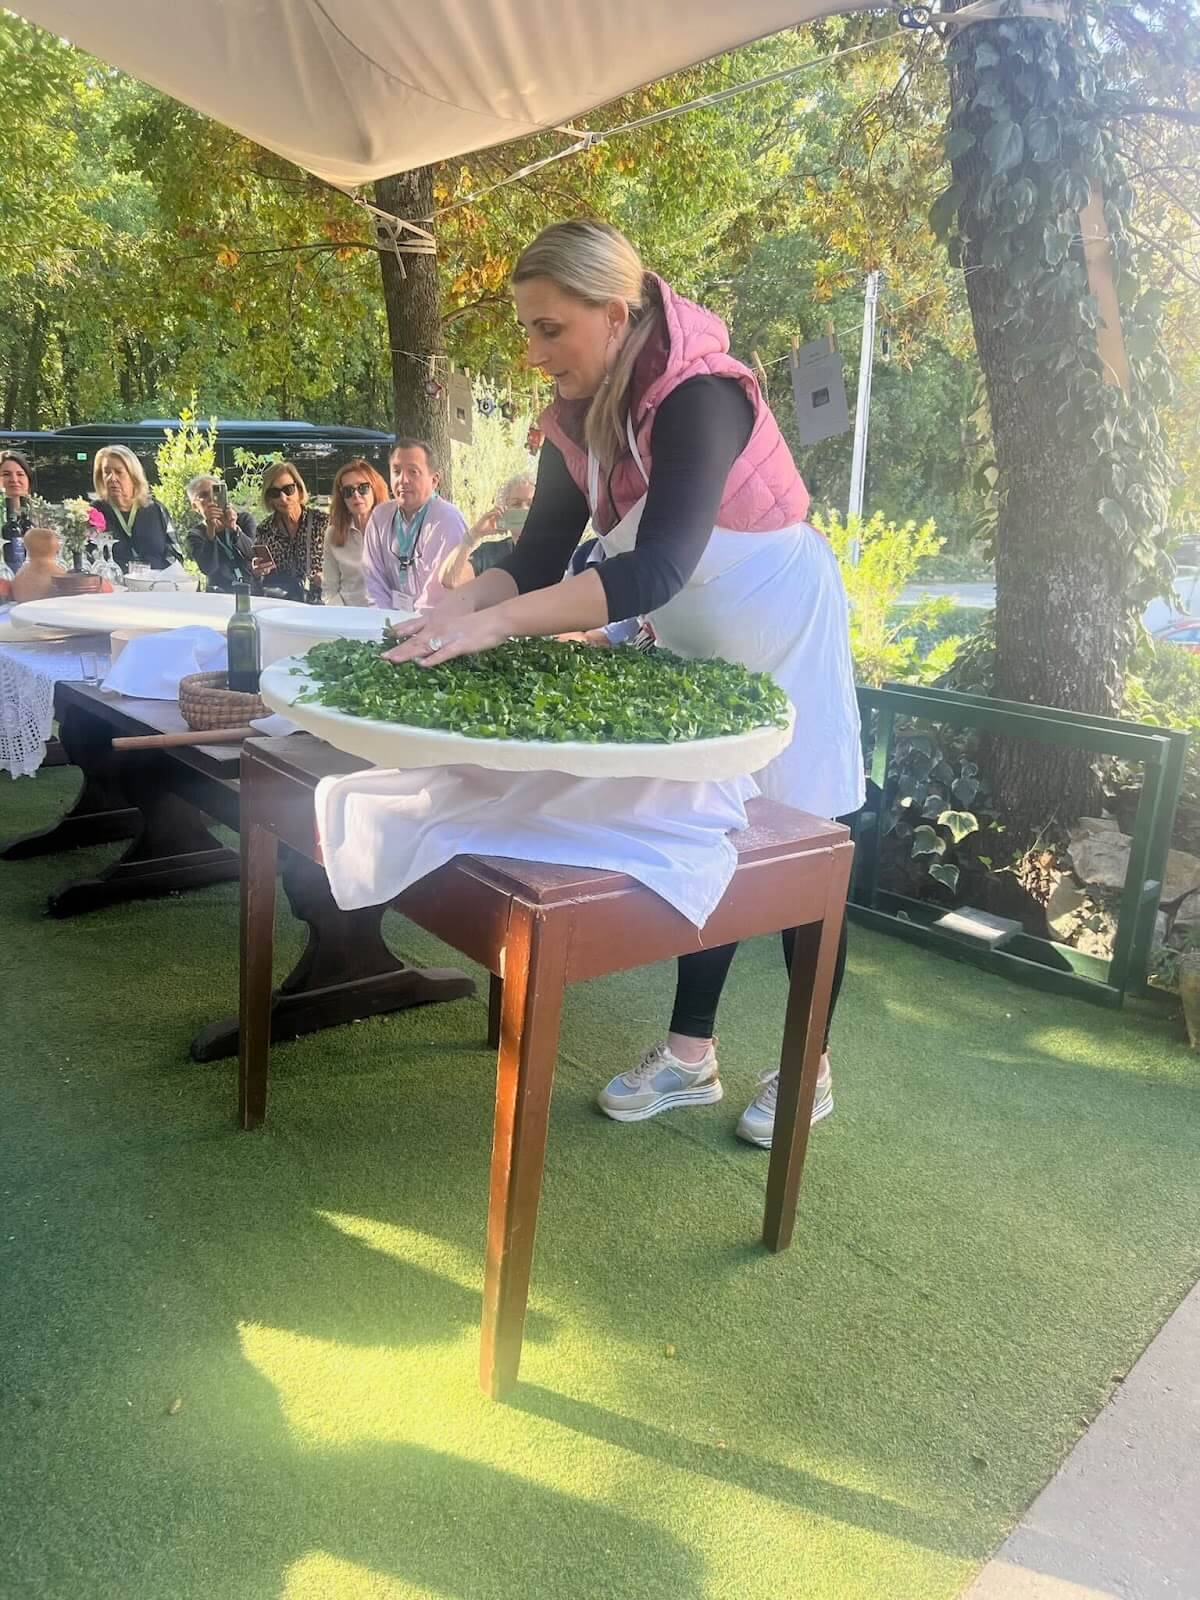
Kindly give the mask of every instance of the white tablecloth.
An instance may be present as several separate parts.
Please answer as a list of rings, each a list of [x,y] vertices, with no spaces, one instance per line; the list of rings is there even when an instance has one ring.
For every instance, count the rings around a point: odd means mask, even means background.
[[[402,771],[378,769],[320,781],[315,796],[318,836],[334,899],[343,910],[384,903],[458,854],[496,856],[623,872],[657,893],[697,927],[702,927],[728,887],[738,859],[728,834],[746,827],[745,801],[760,793],[752,778],[707,783],[635,779],[582,779],[549,772],[519,774],[466,766]]]
[[[0,771],[7,771],[13,778],[34,774],[42,762],[45,744],[52,732],[54,687],[57,681],[74,681],[106,673],[109,665],[109,636],[102,634],[36,643],[0,643]]]

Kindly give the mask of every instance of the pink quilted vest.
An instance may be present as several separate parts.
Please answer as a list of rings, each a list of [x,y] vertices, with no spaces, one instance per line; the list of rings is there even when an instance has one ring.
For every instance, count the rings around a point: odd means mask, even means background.
[[[752,371],[730,356],[727,328],[719,318],[701,306],[675,295],[663,280],[651,275],[663,302],[667,341],[650,347],[640,356],[631,387],[630,402],[635,435],[647,474],[652,468],[651,436],[656,413],[663,400],[685,380],[706,374],[739,380],[755,411],[751,437],[730,471],[717,518],[719,527],[738,532],[766,534],[804,521],[811,499]],[[574,482],[587,496],[587,451],[582,427],[590,401],[555,400],[539,420],[541,428],[560,450]],[[608,532],[643,496],[647,484],[627,449],[609,474],[601,471],[600,507],[594,509],[593,523],[600,532]]]

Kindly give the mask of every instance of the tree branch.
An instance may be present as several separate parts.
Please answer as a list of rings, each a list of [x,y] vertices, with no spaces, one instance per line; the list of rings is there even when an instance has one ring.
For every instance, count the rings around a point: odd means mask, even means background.
[[[1200,127],[1200,111],[1184,108],[1146,102],[1130,102],[1117,108],[1117,115],[1122,118],[1146,116],[1179,122],[1189,126]]]

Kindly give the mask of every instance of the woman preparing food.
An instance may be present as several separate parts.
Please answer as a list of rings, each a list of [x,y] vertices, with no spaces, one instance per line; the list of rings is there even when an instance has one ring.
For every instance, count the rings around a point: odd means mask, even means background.
[[[395,629],[404,639],[390,659],[432,665],[522,636],[585,632],[628,617],[649,615],[659,644],[684,657],[723,657],[771,674],[796,706],[796,732],[791,746],[755,777],[763,793],[816,815],[845,817],[863,803],[863,779],[845,597],[834,556],[826,541],[804,522],[809,496],[751,372],[730,356],[725,325],[645,270],[629,240],[607,224],[583,221],[552,225],[525,249],[512,276],[518,315],[528,335],[530,361],[554,378],[558,396],[545,414],[536,495],[514,553],[422,616]],[[614,1076],[598,1097],[601,1109],[618,1121],[641,1120],[672,1108],[721,1100],[714,1034],[717,1005],[736,947],[728,946],[682,957],[669,1033],[633,1069]],[[772,1135],[777,1074],[771,1073],[737,1125],[740,1137],[768,1148]],[[604,563],[559,581],[590,516],[606,552]],[[833,1108],[827,1055],[818,1082],[814,1122]],[[844,930],[833,995],[844,969]]]

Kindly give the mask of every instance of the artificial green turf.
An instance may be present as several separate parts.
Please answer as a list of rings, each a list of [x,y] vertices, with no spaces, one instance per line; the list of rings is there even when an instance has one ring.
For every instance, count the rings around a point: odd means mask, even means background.
[[[492,1085],[478,1000],[339,1030],[274,1051],[270,1119],[262,1134],[234,1131],[234,1064],[190,1065],[188,1037],[235,1004],[237,919],[232,885],[56,923],[39,915],[48,889],[111,858],[110,849],[0,866],[0,974],[4,1005],[0,1106],[0,1595],[42,1600],[365,1600],[638,1597],[782,1600],[949,1600],[1019,1514],[1200,1269],[1198,1073],[1171,1019],[1151,1009],[1115,1014],[1025,991],[857,929],[835,1040],[836,1115],[813,1136],[793,1250],[773,1259],[756,1244],[767,1158],[731,1139],[732,1122],[778,1042],[783,977],[773,941],[741,952],[721,1020],[726,1102],[628,1127],[591,1111],[594,1088],[656,1036],[670,988],[668,969],[623,975],[572,991],[566,1009],[522,1382],[512,1405],[489,1404],[476,1389],[476,1348]],[[0,837],[52,818],[72,785],[68,772],[0,786]],[[397,948],[426,959],[445,950],[397,919]],[[290,923],[280,960],[298,948]]]

